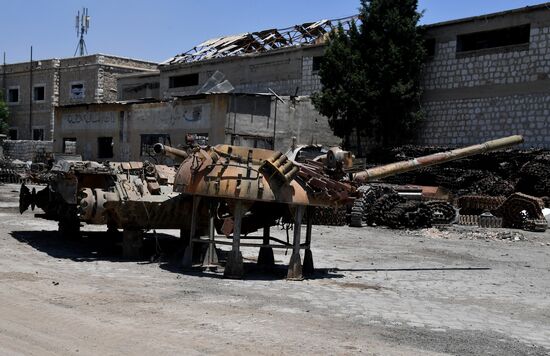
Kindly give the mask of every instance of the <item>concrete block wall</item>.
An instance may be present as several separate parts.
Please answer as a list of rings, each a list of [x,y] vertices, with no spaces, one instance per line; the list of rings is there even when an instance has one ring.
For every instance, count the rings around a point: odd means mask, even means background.
[[[35,161],[40,154],[51,155],[53,151],[53,141],[43,141],[21,140],[4,140],[3,143],[4,156],[8,159],[14,160],[17,159],[23,161]]]
[[[436,37],[436,49],[434,58],[426,64],[423,85],[425,90],[423,104],[426,118],[419,131],[417,143],[429,145],[468,145],[503,136],[521,134],[525,136],[525,147],[550,148],[550,57],[550,25],[542,22],[531,22],[530,43],[513,46],[461,53],[457,53],[456,48],[457,44],[456,37],[448,35],[443,39]],[[467,30],[475,31],[475,27]]]
[[[302,81],[301,85],[302,87],[301,91],[302,95],[311,95],[316,92],[320,91],[322,87],[318,71],[313,71],[313,57],[303,57],[302,64]]]
[[[437,101],[425,103],[424,107],[428,115],[427,119],[419,133],[418,143],[432,145],[445,145],[464,146],[483,142],[489,140],[514,134],[522,134],[525,138],[525,147],[543,147],[550,148],[550,94],[533,94],[531,95],[518,95],[487,98]]]

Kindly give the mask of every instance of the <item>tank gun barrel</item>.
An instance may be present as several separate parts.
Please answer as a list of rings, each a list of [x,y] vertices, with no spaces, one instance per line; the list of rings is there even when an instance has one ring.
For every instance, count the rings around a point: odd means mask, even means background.
[[[157,154],[161,155],[160,154],[168,156],[172,158],[186,159],[189,156],[187,152],[183,150],[178,149],[159,143],[158,143],[153,146],[153,151]]]
[[[523,136],[518,135],[514,135],[471,146],[456,149],[449,151],[441,152],[405,161],[398,162],[376,167],[358,173],[354,175],[354,181],[360,183],[364,183],[399,174],[419,169],[425,167],[444,163],[475,155],[509,147],[520,144],[524,142]]]

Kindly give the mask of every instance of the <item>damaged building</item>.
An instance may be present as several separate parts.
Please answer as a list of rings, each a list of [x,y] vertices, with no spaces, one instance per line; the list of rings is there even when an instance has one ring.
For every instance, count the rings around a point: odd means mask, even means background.
[[[148,72],[156,70],[158,64],[139,60],[100,54],[71,58],[38,60],[20,63],[1,65],[0,88],[4,94],[10,113],[9,122],[10,126],[8,138],[12,140],[53,140],[55,108],[59,106],[78,104],[95,104],[115,101],[118,96],[116,75],[125,73],[138,72]]]
[[[332,135],[327,118],[316,112],[310,96],[321,89],[319,70],[329,33],[339,25],[348,30],[355,17],[312,22],[281,29],[272,29],[210,39],[157,65],[133,60],[121,63],[114,57],[98,55],[79,65],[76,61],[86,61],[86,57],[37,62],[47,79],[34,80],[46,83],[43,103],[31,103],[42,112],[28,116],[28,76],[15,85],[11,79],[2,81],[16,124],[9,133],[12,138],[54,138],[55,150],[65,151],[66,142],[76,141],[76,148],[88,159],[110,156],[114,159],[143,159],[145,146],[156,140],[179,146],[188,137],[194,137],[210,144],[229,143],[286,150],[295,135],[299,143],[339,144],[340,139]],[[422,79],[425,119],[418,132],[416,143],[430,145],[467,145],[510,134],[523,134],[526,138],[524,146],[550,148],[550,135],[547,116],[550,110],[549,70],[550,13],[544,4],[492,14],[424,26],[428,56]],[[78,80],[62,68],[89,68],[91,79],[79,92]],[[4,68],[24,73],[24,63]],[[208,86],[217,76],[222,87]],[[114,150],[105,154],[100,150],[110,144]],[[32,95],[42,98],[39,87]],[[12,78],[15,73],[7,73],[3,78]],[[55,135],[51,133],[53,119],[55,123]]]

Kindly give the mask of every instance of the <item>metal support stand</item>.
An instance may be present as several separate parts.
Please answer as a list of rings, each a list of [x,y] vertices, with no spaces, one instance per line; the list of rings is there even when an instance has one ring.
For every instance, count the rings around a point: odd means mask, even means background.
[[[240,249],[240,238],[242,215],[242,203],[239,199],[235,204],[234,213],[234,218],[233,241],[232,250],[228,253],[227,258],[226,264],[224,272],[224,277],[228,278],[241,279],[244,274],[243,258]]]
[[[122,243],[123,251],[123,258],[128,259],[139,259],[141,256],[141,249],[143,245],[143,233],[141,230],[131,229],[123,229],[123,239]]]
[[[218,261],[218,257],[216,251],[216,247],[214,242],[215,236],[214,218],[215,216],[215,202],[210,202],[209,207],[209,237],[208,248],[203,261],[202,266],[204,268],[209,268],[213,269],[217,268],[219,264]]]
[[[303,280],[302,267],[300,253],[300,247],[301,225],[302,220],[304,212],[304,206],[296,206],[296,209],[294,221],[294,229],[293,248],[293,252],[289,264],[287,276],[287,280]]]
[[[257,263],[257,265],[263,268],[268,269],[273,267],[275,263],[274,260],[273,248],[266,245],[270,245],[270,226],[264,226],[263,233],[263,244],[264,246],[260,247]]]
[[[191,223],[189,235],[189,243],[185,250],[182,265],[183,268],[191,268],[193,264],[193,249],[194,251],[193,239],[195,238],[197,221],[197,215],[198,206],[201,198],[197,196],[193,196],[192,210]]]
[[[306,233],[306,245],[303,264],[303,274],[310,275],[314,273],[314,266],[312,254],[310,247],[311,243],[312,227],[312,218],[313,210],[312,206],[307,208],[306,217],[307,224]]]

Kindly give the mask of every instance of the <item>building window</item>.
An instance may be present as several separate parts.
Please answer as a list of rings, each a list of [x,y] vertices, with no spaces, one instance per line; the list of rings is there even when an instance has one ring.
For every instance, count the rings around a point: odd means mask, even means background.
[[[113,156],[113,138],[111,137],[99,137],[98,140],[98,157],[99,159],[112,158]]]
[[[72,99],[81,100],[85,98],[85,90],[84,83],[80,82],[74,82],[76,83],[71,83],[70,88],[70,98]]]
[[[323,60],[323,56],[314,56],[312,62],[312,72],[317,72],[320,70],[322,61]]]
[[[76,154],[76,138],[70,137],[72,138],[63,138],[63,143],[62,152],[66,154]]]
[[[171,145],[170,136],[167,134],[142,134],[141,137],[140,156],[150,156],[154,155],[153,147],[156,143],[160,143],[164,144]]]
[[[169,77],[169,88],[177,88],[184,87],[197,86],[199,83],[199,75],[198,73],[195,73],[191,74],[183,75],[179,76],[175,76]]]
[[[518,26],[495,30],[459,35],[457,37],[457,52],[463,52],[516,45],[528,44],[530,40],[530,24]]]
[[[37,85],[33,87],[33,100],[36,102],[44,101],[45,99],[45,86],[43,85]]]
[[[43,141],[44,139],[44,129],[42,128],[37,128],[33,129],[33,140],[38,141]]]
[[[19,87],[11,87],[13,88],[8,88],[7,102],[10,104],[18,104],[19,102]]]
[[[436,42],[435,38],[428,38],[430,39],[425,39],[424,43],[424,47],[426,52],[426,55],[429,57],[434,57],[435,55]]]
[[[16,129],[9,129],[8,136],[10,140],[17,140],[18,138],[18,130]]]

